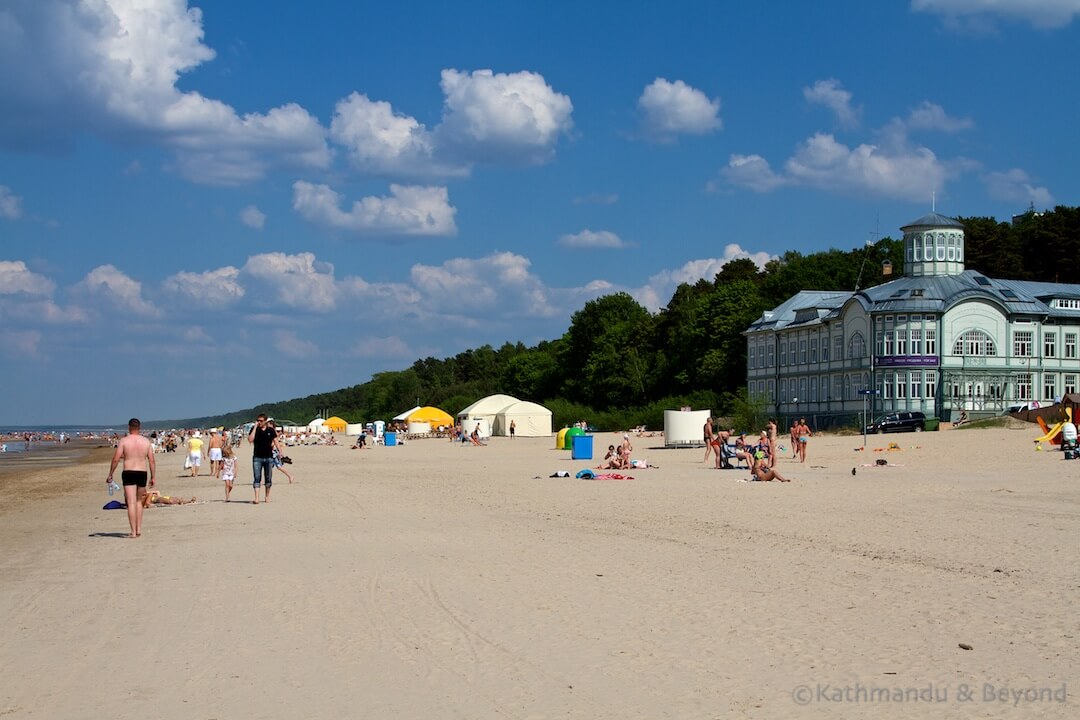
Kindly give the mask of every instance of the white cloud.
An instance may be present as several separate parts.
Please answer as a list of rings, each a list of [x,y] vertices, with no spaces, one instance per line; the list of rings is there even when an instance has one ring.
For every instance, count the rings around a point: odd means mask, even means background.
[[[22,215],[22,198],[13,194],[8,186],[0,185],[0,218],[11,220],[19,219]]]
[[[576,205],[611,205],[616,204],[619,200],[619,195],[616,193],[591,193],[589,194],[575,197],[572,202]]]
[[[836,141],[832,135],[820,133],[807,139],[785,163],[782,175],[774,172],[767,161],[756,155],[751,156],[733,155],[721,173],[728,181],[761,192],[767,192],[783,185],[801,185],[835,192],[866,193],[883,197],[918,201],[926,198],[933,190],[941,190],[950,171],[929,148],[892,145],[861,144],[852,148]]]
[[[411,358],[416,356],[407,343],[397,336],[389,336],[387,337],[367,337],[359,339],[350,347],[348,354],[355,357],[374,358]]]
[[[201,273],[179,272],[165,279],[162,284],[163,291],[182,302],[185,306],[189,304],[197,307],[218,308],[228,307],[244,297],[245,291],[238,280],[240,272],[237,268],[231,266]]]
[[[981,178],[990,196],[998,200],[1025,204],[1032,203],[1038,208],[1043,209],[1054,207],[1055,203],[1053,196],[1047,188],[1035,185],[1026,172],[1018,168],[1014,168],[1004,172],[993,172],[985,174]]]
[[[10,5],[0,21],[0,67],[26,69],[22,72],[0,72],[0,96],[5,97],[5,113],[0,122],[0,145],[55,149],[55,145],[70,145],[84,131],[125,143],[132,139],[158,141],[177,152],[176,170],[193,181],[233,184],[255,180],[276,166],[326,168],[331,158],[324,131],[316,119],[297,105],[289,104],[261,113],[238,114],[232,107],[194,92],[181,92],[176,86],[179,76],[213,59],[215,53],[203,43],[202,13],[198,8],[188,8],[186,0],[97,0],[77,4],[60,0],[43,0]]]
[[[683,283],[693,284],[703,279],[711,282],[727,263],[733,260],[746,258],[750,259],[761,269],[771,260],[777,257],[763,251],[751,253],[735,243],[725,245],[723,257],[717,258],[707,258],[692,260],[677,268],[669,270],[664,270],[651,276],[645,286],[630,291],[632,296],[645,307],[653,312],[660,310],[672,296],[676,287]]]
[[[568,97],[554,91],[539,74],[526,71],[504,74],[485,69],[469,73],[447,68],[441,72],[441,85],[445,98],[445,112],[442,123],[435,131],[436,141],[449,157],[465,158],[471,161],[538,164],[549,160],[560,135],[569,132],[573,125],[571,116],[573,107]]]
[[[852,93],[842,88],[839,80],[831,79],[817,81],[812,87],[803,88],[804,97],[809,103],[822,105],[833,111],[842,128],[856,128],[860,123],[862,109],[852,106]]]
[[[254,205],[250,205],[243,208],[240,213],[240,219],[245,225],[258,230],[262,230],[265,225],[266,215],[262,212]]]
[[[40,356],[40,345],[42,337],[42,333],[36,330],[25,330],[19,331],[9,330],[0,332],[0,352],[9,357],[16,359],[22,359],[28,357],[34,358]]]
[[[574,234],[564,234],[559,239],[559,244],[570,248],[610,248],[621,249],[626,247],[626,243],[615,233],[608,231],[594,231],[586,229]]]
[[[32,296],[51,296],[55,288],[55,283],[44,276],[30,271],[23,261],[0,261],[0,295],[13,295],[20,294]]]
[[[732,154],[727,166],[721,170],[721,175],[733,184],[747,187],[758,192],[769,192],[778,188],[789,182],[787,179],[775,173],[766,159],[757,154],[749,155]],[[708,186],[709,191],[718,191],[718,185],[711,181]]]
[[[317,261],[313,253],[301,253],[292,255],[277,252],[251,256],[241,270],[239,278],[248,290],[254,291],[259,301],[272,306],[282,305],[312,312],[328,312],[335,309],[339,292],[335,281],[333,265]]]
[[[319,352],[319,348],[315,343],[299,338],[295,331],[279,329],[273,332],[273,343],[276,350],[287,356],[297,359],[304,359],[315,357]]]
[[[72,292],[75,297],[91,304],[101,305],[100,309],[120,315],[134,315],[146,318],[154,318],[160,316],[160,311],[142,296],[142,283],[130,277],[112,265],[108,264],[96,267],[87,274],[85,278],[72,288]]]
[[[1076,0],[912,0],[912,9],[918,12],[926,12],[942,16],[947,27],[961,30],[982,28],[993,17],[1026,22],[1038,28],[1051,29],[1067,26],[1080,11],[1080,1]]]
[[[721,129],[722,122],[719,116],[720,104],[719,98],[710,100],[703,92],[688,85],[680,79],[673,83],[663,78],[658,78],[646,87],[637,102],[641,118],[641,130],[647,138],[661,142],[672,142],[679,134],[702,135]]]
[[[355,93],[337,103],[330,130],[332,139],[349,149],[350,160],[359,170],[379,175],[402,176],[460,176],[468,173],[470,165],[466,163],[453,164],[437,161],[434,136],[423,125],[411,117],[395,113],[389,103],[382,101],[371,101],[366,95]]]
[[[969,118],[956,118],[949,116],[941,106],[925,101],[910,111],[906,125],[910,128],[922,130],[933,130],[951,133],[974,128],[974,122]]]
[[[342,196],[328,186],[299,181],[294,184],[293,208],[309,221],[330,227],[348,230],[361,235],[449,236],[457,233],[454,218],[457,210],[449,204],[447,188],[441,187],[407,186],[391,184],[391,197],[366,197],[354,202],[349,212],[341,210]]]
[[[498,308],[503,317],[522,315],[546,318],[555,312],[550,294],[540,279],[529,270],[532,261],[523,256],[508,252],[499,252],[478,259],[462,258],[451,259],[439,266],[417,264],[412,267],[410,274],[413,285],[424,295],[425,301],[437,307],[452,308],[470,316],[481,317],[484,309]]]

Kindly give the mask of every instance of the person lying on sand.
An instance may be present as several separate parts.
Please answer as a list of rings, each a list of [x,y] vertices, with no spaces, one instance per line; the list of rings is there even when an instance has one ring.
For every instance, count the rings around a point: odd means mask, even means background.
[[[193,496],[189,499],[181,497],[174,497],[162,494],[156,490],[151,490],[144,495],[142,502],[144,508],[154,505],[177,505],[188,504],[196,502],[197,498]]]

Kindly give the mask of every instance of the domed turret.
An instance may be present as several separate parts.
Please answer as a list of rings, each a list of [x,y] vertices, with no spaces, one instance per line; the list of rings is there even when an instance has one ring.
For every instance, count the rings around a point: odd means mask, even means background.
[[[925,276],[956,275],[964,272],[964,229],[962,224],[956,220],[937,213],[933,212],[909,223],[901,228],[904,233],[905,257],[905,275],[914,277]]]

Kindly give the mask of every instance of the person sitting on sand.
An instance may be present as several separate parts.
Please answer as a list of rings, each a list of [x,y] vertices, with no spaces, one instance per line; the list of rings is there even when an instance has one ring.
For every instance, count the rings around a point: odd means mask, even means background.
[[[790,480],[784,477],[774,468],[769,467],[767,457],[757,457],[751,471],[751,479],[754,481],[769,481],[790,482]]]
[[[196,502],[197,498],[193,496],[189,499],[181,497],[174,497],[162,494],[156,490],[151,490],[143,496],[142,503],[143,507],[147,508],[153,505],[177,505],[188,504]]]
[[[609,445],[607,453],[598,467],[598,469],[616,469],[618,461],[618,453],[614,445]]]

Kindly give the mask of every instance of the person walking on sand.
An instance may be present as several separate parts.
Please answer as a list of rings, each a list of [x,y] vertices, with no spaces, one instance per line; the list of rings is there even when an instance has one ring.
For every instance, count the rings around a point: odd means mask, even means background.
[[[703,462],[707,463],[714,449],[718,450],[718,446],[714,448],[715,435],[712,417],[708,417],[703,428],[703,437],[706,450]]]
[[[801,462],[805,463],[808,441],[808,439],[812,434],[806,422],[805,418],[801,418],[795,427],[797,440],[796,445],[796,450]]]
[[[265,502],[269,502],[272,483],[272,474],[274,465],[273,452],[276,447],[280,451],[275,429],[268,425],[266,414],[259,414],[255,425],[250,432],[248,438],[249,443],[253,445],[253,474],[254,504],[259,504],[259,488],[265,478],[265,491],[264,498]]]
[[[188,460],[191,470],[191,477],[197,478],[200,470],[202,457],[202,450],[204,443],[201,437],[201,432],[197,429],[188,441]]]
[[[236,460],[230,444],[226,444],[222,450],[222,458],[220,475],[225,487],[225,502],[230,502],[231,493],[234,486],[236,464]]]
[[[141,526],[147,485],[152,488],[155,486],[156,465],[150,441],[140,434],[141,424],[139,418],[131,418],[128,424],[128,434],[118,442],[112,459],[106,484],[112,483],[114,474],[118,465],[123,462],[122,480],[129,523],[131,530],[129,538],[141,537]]]
[[[208,457],[210,465],[210,476],[216,478],[220,476],[222,456],[222,449],[225,443],[223,438],[217,429],[212,429],[210,433],[210,437],[208,441]]]
[[[509,433],[512,440],[515,438],[516,428],[516,422],[512,419],[509,428]]]

